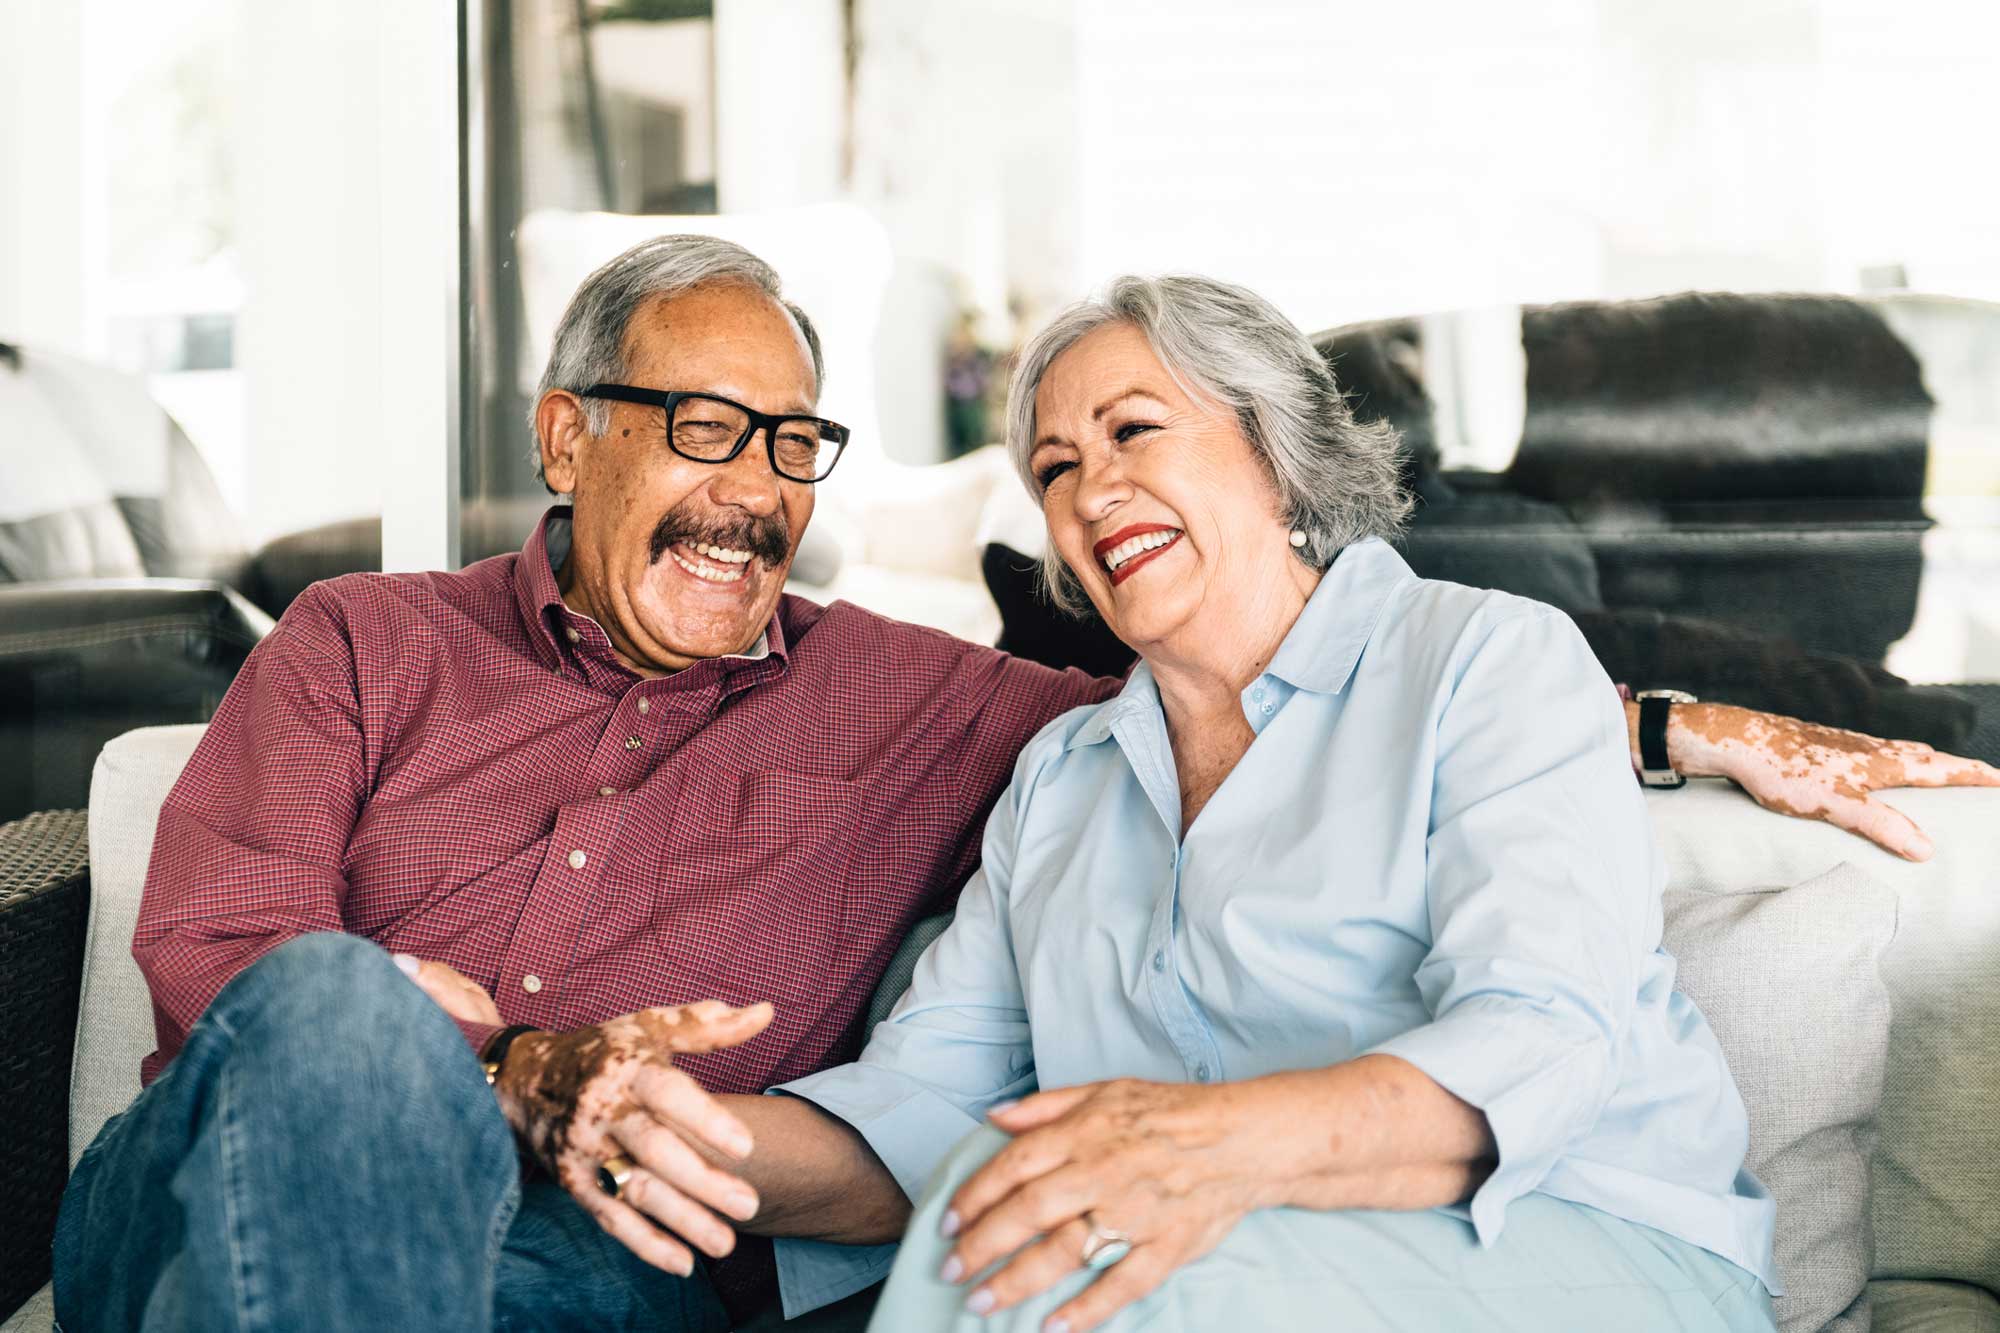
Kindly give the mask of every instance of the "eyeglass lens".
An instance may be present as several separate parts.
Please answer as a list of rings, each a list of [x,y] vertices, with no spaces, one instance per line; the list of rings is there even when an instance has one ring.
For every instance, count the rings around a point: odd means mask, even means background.
[[[720,400],[696,396],[682,399],[675,405],[670,430],[674,449],[685,456],[706,462],[726,458],[751,428],[751,419],[739,406]],[[819,423],[809,418],[784,418],[777,423],[774,441],[777,470],[795,479],[816,480],[825,475],[839,456],[838,442],[825,436]]]

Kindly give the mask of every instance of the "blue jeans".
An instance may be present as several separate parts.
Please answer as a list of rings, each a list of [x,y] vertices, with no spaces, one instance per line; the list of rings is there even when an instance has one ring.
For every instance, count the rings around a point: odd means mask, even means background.
[[[54,1248],[55,1301],[61,1329],[341,1330],[638,1329],[721,1331],[728,1321],[706,1276],[683,1279],[646,1265],[608,1235],[559,1187],[539,1175],[523,1182],[511,1132],[457,1026],[371,943],[341,934],[316,934],[289,941],[240,974],[218,995],[162,1077],[98,1135],[82,1157],[65,1194]]]

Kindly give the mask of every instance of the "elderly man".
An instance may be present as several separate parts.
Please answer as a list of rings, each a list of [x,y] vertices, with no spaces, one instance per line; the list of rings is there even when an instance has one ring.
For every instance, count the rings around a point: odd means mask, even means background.
[[[757,1092],[849,1056],[868,995],[909,923],[946,903],[971,870],[982,824],[1024,742],[1060,712],[1108,696],[1118,683],[1050,670],[842,604],[825,608],[782,594],[787,568],[847,432],[814,416],[822,369],[815,332],[761,260],[713,238],[666,237],[630,250],[587,280],[560,324],[533,418],[547,483],[574,503],[553,508],[519,552],[452,573],[350,576],[310,588],[246,664],[162,812],[134,949],[154,996],[159,1047],[142,1068],[147,1089],[85,1152],[66,1197],[56,1245],[56,1305],[64,1328],[715,1328],[770,1298],[769,1245],[734,1243],[761,1203],[737,1169],[753,1143],[719,1095]],[[1859,788],[1806,790],[1770,749],[1711,743],[1743,723],[1732,710],[1676,710],[1667,740],[1685,772],[1722,771],[1799,811],[1862,821],[1867,787],[1904,779],[1904,751],[1793,723],[1774,734],[1873,761]],[[857,1239],[895,1235],[901,1212],[838,1227]]]

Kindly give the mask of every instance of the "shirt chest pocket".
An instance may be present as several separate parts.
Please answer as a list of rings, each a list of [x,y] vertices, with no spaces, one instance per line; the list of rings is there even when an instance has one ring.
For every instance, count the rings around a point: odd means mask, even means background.
[[[747,773],[703,773],[684,782],[673,818],[666,871],[671,879],[723,883],[800,895],[805,900],[824,900],[838,895],[859,831],[866,784],[784,770]]]

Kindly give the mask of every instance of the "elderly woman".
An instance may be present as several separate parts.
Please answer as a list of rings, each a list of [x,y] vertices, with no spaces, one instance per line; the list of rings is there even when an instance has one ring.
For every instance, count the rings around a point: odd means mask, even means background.
[[[1661,951],[1661,882],[1616,693],[1565,616],[1523,598],[1417,579],[1387,543],[1405,513],[1390,432],[1355,425],[1323,360],[1272,306],[1240,287],[1183,277],[1124,280],[1059,317],[1025,349],[1009,408],[1009,449],[1045,512],[1055,595],[1088,599],[1141,660],[1119,697],[1063,716],[1028,745],[985,833],[983,867],[862,1060],[787,1085],[792,1100],[756,1116],[760,1157],[782,1139],[823,1200],[846,1217],[894,1215],[903,1194],[920,1199],[875,1319],[878,1329],[1303,1328],[1770,1329],[1773,1201],[1744,1167],[1746,1114],[1714,1038]],[[789,1305],[812,1304],[878,1276],[888,1252],[786,1241],[778,1249]],[[761,1217],[774,1231],[810,1232],[797,1218]]]

